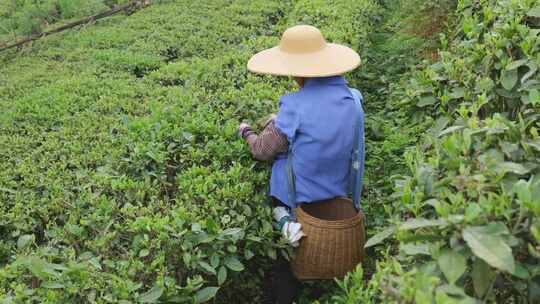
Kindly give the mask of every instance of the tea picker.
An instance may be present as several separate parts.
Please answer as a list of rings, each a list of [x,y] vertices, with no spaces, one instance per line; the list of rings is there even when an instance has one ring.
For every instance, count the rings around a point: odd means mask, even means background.
[[[239,126],[240,136],[245,139],[256,159],[273,162],[270,183],[270,195],[273,201],[273,216],[276,221],[276,226],[296,249],[295,255],[290,264],[282,261],[277,266],[267,298],[269,303],[293,303],[299,287],[298,280],[332,279],[342,277],[362,261],[364,254],[364,217],[360,207],[360,200],[364,167],[364,113],[362,107],[362,96],[358,90],[349,88],[343,74],[356,68],[360,63],[360,57],[355,51],[345,46],[326,42],[321,32],[315,26],[299,25],[286,30],[282,36],[279,45],[256,54],[248,62],[248,69],[254,73],[293,77],[299,86],[299,90],[282,96],[279,103],[279,112],[268,120],[260,134],[256,134],[249,124],[243,123]],[[347,197],[352,193],[352,200]]]

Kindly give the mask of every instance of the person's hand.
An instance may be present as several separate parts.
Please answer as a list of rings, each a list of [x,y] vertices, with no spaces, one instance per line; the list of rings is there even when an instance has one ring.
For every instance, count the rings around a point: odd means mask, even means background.
[[[285,208],[280,206],[273,209],[273,215],[274,219],[278,222],[278,226],[279,226],[284,237],[293,247],[299,247],[299,240],[305,235],[301,229],[301,224],[296,222],[291,221],[290,212]]]
[[[287,241],[294,247],[298,247],[300,239],[305,235],[301,229],[301,224],[296,222],[286,222],[283,227],[282,229],[282,233]]]
[[[238,132],[240,137],[244,138],[244,135],[247,130],[251,129],[251,126],[249,124],[245,123],[241,123],[238,128]]]

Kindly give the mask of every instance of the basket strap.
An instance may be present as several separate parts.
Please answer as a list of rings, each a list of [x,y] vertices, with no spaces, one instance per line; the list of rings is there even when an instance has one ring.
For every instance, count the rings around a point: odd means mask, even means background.
[[[296,205],[296,193],[295,180],[293,168],[292,164],[293,158],[293,144],[294,140],[292,138],[288,148],[286,168],[287,172],[288,192],[288,201],[291,208],[291,214],[293,219],[296,219],[295,211]]]
[[[352,193],[353,202],[356,209],[360,211],[360,203],[362,191],[365,162],[365,141],[364,118],[364,112],[362,106],[363,96],[357,89],[349,88],[352,94],[355,102],[356,114],[354,133],[354,139],[351,163],[350,186]]]

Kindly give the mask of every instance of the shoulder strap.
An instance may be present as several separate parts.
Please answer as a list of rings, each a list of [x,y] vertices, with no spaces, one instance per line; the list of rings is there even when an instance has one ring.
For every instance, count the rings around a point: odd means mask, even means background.
[[[293,141],[290,141],[287,156],[286,170],[287,170],[288,193],[288,201],[291,208],[294,211],[297,202],[296,201],[296,194],[295,179],[293,169]]]
[[[362,107],[363,95],[356,89],[350,89],[355,101],[356,113],[354,132],[354,138],[352,155],[350,177],[350,184],[354,206],[358,211],[360,208],[360,203],[363,184],[363,180],[365,161],[365,147],[364,112]]]

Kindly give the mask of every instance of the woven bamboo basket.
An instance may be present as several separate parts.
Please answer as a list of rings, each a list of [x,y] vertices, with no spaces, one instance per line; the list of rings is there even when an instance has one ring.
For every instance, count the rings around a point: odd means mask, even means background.
[[[346,198],[338,198],[310,204],[303,204],[296,208],[297,221],[302,225],[302,229],[306,236],[301,240],[294,259],[290,262],[293,272],[298,280],[312,280],[342,278],[350,271],[363,261],[364,255],[365,234],[364,229],[364,214],[355,209],[351,200]]]

